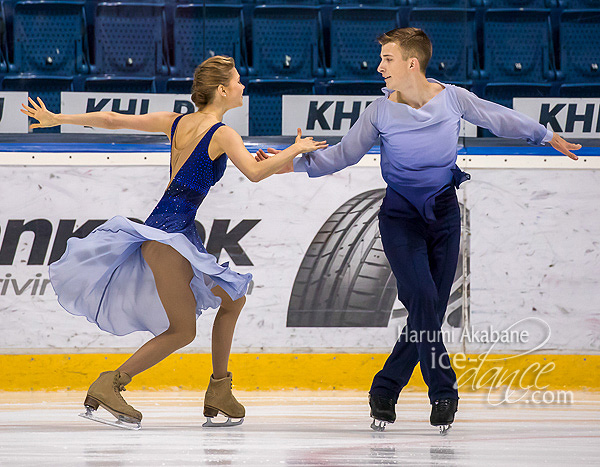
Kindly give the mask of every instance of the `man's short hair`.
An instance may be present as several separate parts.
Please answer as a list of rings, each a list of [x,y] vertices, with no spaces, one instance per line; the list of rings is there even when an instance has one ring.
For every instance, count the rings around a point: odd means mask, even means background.
[[[410,27],[405,28],[397,28],[380,35],[377,39],[380,44],[384,45],[392,42],[397,44],[401,51],[403,59],[406,60],[411,57],[415,57],[419,60],[420,66],[420,71],[424,74],[432,54],[432,45],[428,36],[421,29]]]

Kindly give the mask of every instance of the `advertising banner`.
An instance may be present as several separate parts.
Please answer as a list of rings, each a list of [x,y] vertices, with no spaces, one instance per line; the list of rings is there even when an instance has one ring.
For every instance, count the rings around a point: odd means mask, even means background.
[[[22,104],[27,104],[28,96],[28,92],[0,92],[0,133],[28,133],[28,117],[20,111]]]
[[[529,116],[548,128],[566,138],[572,137],[577,138],[600,138],[600,98],[513,98],[513,105],[514,109]]]
[[[311,179],[304,174],[276,175],[258,183],[249,182],[232,165],[200,206],[196,225],[208,251],[240,273],[254,274],[245,308],[239,320],[234,341],[234,352],[389,352],[406,321],[407,312],[396,297],[395,283],[379,239],[377,213],[386,190],[378,167],[351,167],[333,175]],[[470,171],[473,179],[457,191],[463,214],[463,239],[461,254],[443,327],[450,351],[478,352],[494,346],[494,353],[528,351],[541,344],[545,352],[566,351],[573,353],[600,352],[600,314],[597,303],[600,208],[590,200],[600,185],[599,171],[479,169]],[[135,333],[121,338],[107,334],[83,318],[70,315],[60,307],[48,279],[48,265],[62,256],[70,236],[83,237],[116,214],[143,221],[154,208],[168,182],[168,166],[3,166],[1,176],[11,184],[0,184],[0,349],[9,353],[58,352],[72,350],[87,352],[136,348],[148,339],[149,334]],[[204,352],[210,348],[211,323],[216,310],[208,310],[197,320],[197,338],[186,350]],[[518,332],[512,337],[501,337],[512,331]]]

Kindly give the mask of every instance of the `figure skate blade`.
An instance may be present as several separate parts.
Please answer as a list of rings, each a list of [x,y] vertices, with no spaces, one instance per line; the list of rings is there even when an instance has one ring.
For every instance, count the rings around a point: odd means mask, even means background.
[[[96,422],[104,424],[123,429],[132,430],[137,430],[141,429],[141,422],[135,423],[129,422],[119,418],[115,421],[109,420],[96,416],[94,410],[90,408],[85,408],[87,409],[85,413],[80,413],[79,416],[87,419]]]

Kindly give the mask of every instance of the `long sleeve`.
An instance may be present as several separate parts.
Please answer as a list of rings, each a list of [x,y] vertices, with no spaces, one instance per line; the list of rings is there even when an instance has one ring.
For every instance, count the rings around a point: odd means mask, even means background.
[[[294,172],[307,172],[310,177],[318,177],[336,172],[346,167],[356,164],[371,148],[376,142],[379,136],[379,131],[376,127],[378,101],[374,101],[369,105],[339,143],[328,148],[308,153],[294,160]]]
[[[495,103],[479,98],[473,93],[459,87],[455,87],[459,108],[464,119],[481,127],[489,129],[495,135],[501,137],[517,139],[525,139],[531,144],[539,145],[546,143],[552,139],[553,133],[535,120],[521,113]]]

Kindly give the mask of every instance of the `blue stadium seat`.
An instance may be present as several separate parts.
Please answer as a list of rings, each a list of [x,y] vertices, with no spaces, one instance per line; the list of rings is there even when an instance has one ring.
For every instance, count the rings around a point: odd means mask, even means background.
[[[283,77],[298,79],[307,79],[313,77],[323,77],[325,73],[323,62],[323,51],[321,31],[321,19],[319,9],[315,7],[294,7],[261,5],[254,9],[252,22],[253,64],[251,74],[262,78]]]
[[[73,81],[71,77],[64,77],[54,76],[49,79],[46,77],[36,77],[29,75],[14,76],[9,79],[5,78],[2,82],[2,89],[6,91],[27,91],[32,98],[40,97],[44,102],[49,111],[60,113],[61,109],[61,105],[60,92],[66,92],[73,91]],[[34,133],[60,133],[60,126],[55,127],[34,129]],[[35,123],[36,120],[29,118],[29,123]]]
[[[83,2],[55,1],[42,1],[35,0],[15,3],[13,22],[14,46],[14,59],[10,69],[11,73],[30,73],[48,75],[72,75],[89,72],[86,42],[86,26],[84,18]]]
[[[376,71],[380,60],[380,45],[377,41],[377,37],[385,32],[398,27],[399,22],[397,10],[393,8],[359,7],[337,7],[332,11],[331,24],[331,67],[326,75],[344,79],[380,79],[381,75]]]
[[[357,6],[357,5],[377,7],[394,7],[396,4],[396,0],[334,0],[333,3],[345,6]]]
[[[570,9],[600,9],[600,0],[559,0],[560,5],[565,8]]]
[[[8,69],[7,57],[8,57],[7,51],[6,36],[6,23],[4,13],[4,8],[0,8],[0,73],[6,73]]]
[[[249,108],[249,113],[251,117],[249,121],[249,134],[252,136],[281,135],[282,129],[282,95],[298,95],[313,94],[314,86],[314,80],[280,80],[256,79],[250,81],[248,87],[248,94],[250,95]]]
[[[595,11],[576,10],[572,11],[565,11],[561,14],[559,31],[561,56],[561,69],[558,77],[569,82],[593,82],[600,83],[600,10]]]
[[[183,94],[191,94],[191,89],[193,82],[193,78],[192,77],[188,78],[169,79],[166,84],[166,93]]]
[[[527,97],[531,98],[538,97],[549,97],[551,94],[552,85],[548,83],[541,83],[537,84],[527,83],[501,83],[503,84],[490,83],[485,86],[484,93],[484,98],[502,105],[506,107],[513,108],[513,98],[518,97]]]
[[[553,8],[558,7],[558,3],[557,0],[483,0],[484,5],[488,8],[510,8],[514,9],[519,8],[532,8],[536,9]]]
[[[410,12],[409,21],[410,26],[422,29],[429,37],[432,43],[433,53],[426,72],[427,76],[435,78],[445,82],[466,83],[479,77],[475,29],[475,9],[425,9],[415,8]]]
[[[126,77],[109,77],[103,76],[101,77],[91,77],[87,78],[84,84],[84,91],[89,92],[110,92],[133,93],[153,93],[157,91],[154,78]]]
[[[555,79],[554,62],[552,52],[552,45],[549,10],[529,9],[531,10],[491,9],[485,13],[484,28],[484,66],[483,77],[496,82],[531,82],[536,83]]]
[[[256,2],[257,4],[272,5],[281,5],[302,6],[315,6],[321,3],[319,0],[257,0]]]
[[[3,90],[28,91],[32,97],[40,96],[51,111],[60,112],[60,91],[73,91],[73,75],[89,72],[87,55],[85,22],[83,10],[83,2],[55,1],[24,1],[13,4],[13,39],[14,49],[13,62],[8,71],[12,74],[4,77],[2,85]],[[35,132],[60,132],[58,128],[36,129]]]
[[[411,6],[421,8],[460,8],[465,9],[467,8],[480,6],[483,4],[483,0],[408,0],[408,4]]]
[[[185,79],[192,77],[196,67],[205,59],[215,55],[224,55],[233,57],[236,62],[236,66],[241,75],[247,74],[245,51],[245,43],[243,35],[242,5],[207,5],[205,9],[200,5],[178,5],[175,10],[173,30],[174,38],[174,57],[175,65],[170,74]]]
[[[383,97],[382,88],[386,86],[383,80],[376,81],[354,80],[330,80],[325,85],[324,92],[328,95],[353,95],[362,96],[362,95],[379,97]]]
[[[164,8],[163,4],[135,3],[101,3],[97,5],[95,25],[95,65],[91,70],[99,75],[88,79],[96,82],[91,86],[99,86],[100,80],[106,80],[105,87],[115,86],[114,91],[118,90],[121,84],[129,85],[133,80],[120,83],[118,77],[136,78],[142,83],[152,81],[155,75],[166,75],[168,71],[167,62]]]
[[[256,3],[255,0],[209,0],[207,3],[203,0],[175,0],[177,1],[170,0],[171,3],[184,4],[204,5],[205,2],[208,5],[229,5],[233,4],[237,5],[241,3]]]
[[[559,93],[561,97],[589,98],[600,98],[600,83],[574,83],[570,84],[565,84],[561,85]]]

